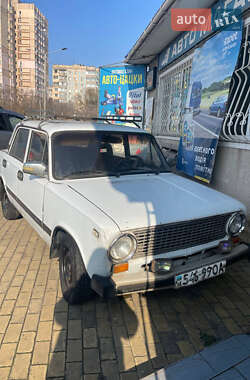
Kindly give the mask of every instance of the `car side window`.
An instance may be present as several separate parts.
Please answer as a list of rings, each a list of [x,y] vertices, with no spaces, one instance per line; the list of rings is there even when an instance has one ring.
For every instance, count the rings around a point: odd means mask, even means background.
[[[36,132],[32,132],[30,144],[27,158],[27,162],[43,162],[47,167],[48,161],[48,153],[46,136],[43,134]]]
[[[24,158],[29,134],[29,130],[24,128],[20,128],[17,132],[10,150],[9,154],[17,159],[22,162]]]

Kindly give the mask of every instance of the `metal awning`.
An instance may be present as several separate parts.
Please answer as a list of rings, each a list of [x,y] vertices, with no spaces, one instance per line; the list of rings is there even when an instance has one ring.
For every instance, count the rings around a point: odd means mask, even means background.
[[[164,2],[145,30],[125,57],[125,62],[131,64],[149,64],[154,58],[157,55],[172,41],[182,32],[172,31],[170,15],[171,13],[171,8],[208,8],[218,1],[216,0],[166,0]]]

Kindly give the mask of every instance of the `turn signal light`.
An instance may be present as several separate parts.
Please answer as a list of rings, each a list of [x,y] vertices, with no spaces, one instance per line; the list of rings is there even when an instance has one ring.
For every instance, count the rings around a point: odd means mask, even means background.
[[[232,237],[232,240],[233,244],[238,244],[240,242],[240,238],[238,237]]]
[[[126,263],[117,264],[113,266],[113,273],[118,273],[128,271],[128,262],[124,262]]]

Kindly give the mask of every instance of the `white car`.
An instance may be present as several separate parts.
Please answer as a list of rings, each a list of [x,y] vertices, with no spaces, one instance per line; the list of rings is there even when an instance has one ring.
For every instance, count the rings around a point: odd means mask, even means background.
[[[60,280],[64,297],[71,304],[79,303],[90,298],[96,292],[102,296],[119,295],[132,292],[143,292],[159,288],[188,286],[224,273],[228,265],[248,254],[248,246],[239,240],[238,235],[244,228],[246,218],[243,204],[221,193],[170,172],[163,155],[153,136],[138,128],[94,122],[38,121],[24,121],[16,127],[10,142],[9,151],[0,151],[0,193],[3,215],[8,219],[16,219],[22,215],[49,245],[51,258],[59,257]]]

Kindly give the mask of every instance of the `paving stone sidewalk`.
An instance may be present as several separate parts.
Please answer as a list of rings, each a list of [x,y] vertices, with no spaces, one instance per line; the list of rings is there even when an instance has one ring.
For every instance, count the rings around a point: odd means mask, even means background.
[[[99,380],[104,379],[135,380],[148,375],[156,370],[170,365],[201,350],[207,345],[228,338],[233,335],[250,332],[250,264],[246,259],[228,270],[224,276],[201,284],[195,287],[178,290],[167,290],[149,293],[145,296],[141,295],[126,296],[108,301],[104,301],[97,297],[84,305],[75,307],[68,306],[63,299],[60,291],[57,260],[49,260],[49,249],[32,228],[22,219],[15,221],[5,221],[0,211],[0,380],[14,379],[23,380],[41,380],[45,379],[70,380]]]
[[[187,380],[185,379],[200,380],[250,380],[250,336],[246,334],[236,335],[204,349],[199,353],[180,361],[143,378],[143,380]]]

